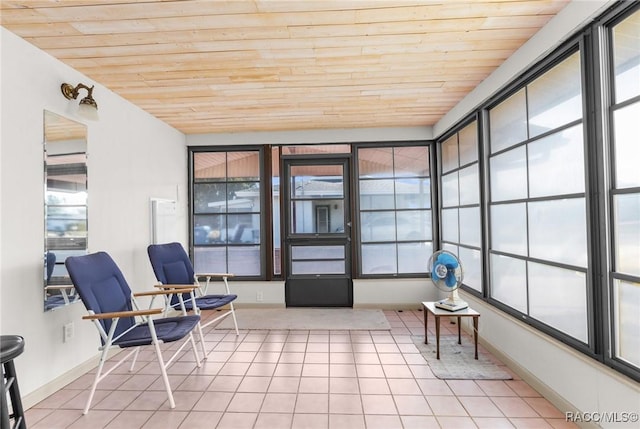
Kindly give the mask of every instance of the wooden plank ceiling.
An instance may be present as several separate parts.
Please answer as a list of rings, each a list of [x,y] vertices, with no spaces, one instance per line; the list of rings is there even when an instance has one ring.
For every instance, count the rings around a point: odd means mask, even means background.
[[[1,0],[1,25],[186,134],[198,133],[339,128],[420,126],[433,125],[567,4],[569,0],[467,0],[157,0]],[[93,91],[97,102],[101,103],[99,91]]]

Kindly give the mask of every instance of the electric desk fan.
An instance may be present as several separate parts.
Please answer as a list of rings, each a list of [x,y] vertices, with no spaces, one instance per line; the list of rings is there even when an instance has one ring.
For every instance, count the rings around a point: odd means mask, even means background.
[[[462,266],[459,260],[452,252],[441,250],[434,253],[429,259],[428,265],[431,275],[431,280],[440,290],[450,293],[449,297],[445,299],[435,302],[435,307],[454,312],[468,307],[468,304],[459,297],[457,290],[462,283],[464,275]]]

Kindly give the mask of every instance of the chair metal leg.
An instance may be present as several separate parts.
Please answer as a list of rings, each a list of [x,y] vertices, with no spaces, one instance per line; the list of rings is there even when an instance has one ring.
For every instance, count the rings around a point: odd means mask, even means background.
[[[205,360],[207,359],[207,355],[205,346],[205,342],[203,332],[201,323],[199,322],[197,326],[200,338],[201,346],[203,354],[203,360]]]
[[[233,302],[231,302],[229,303],[231,312],[233,318],[236,335],[237,336],[239,336],[239,332],[236,318],[235,311],[233,304]]]
[[[199,357],[197,351],[197,349],[194,337],[192,332],[190,332],[189,335],[191,345],[196,362],[197,368],[201,367],[201,365]],[[204,343],[202,343],[203,351],[204,349]]]
[[[171,409],[175,408],[175,403],[171,388],[166,370],[166,366],[163,359],[159,341],[158,341],[157,337],[153,323],[151,319],[149,319],[150,332],[152,336],[152,343],[156,352],[157,358],[165,388],[168,398]]]
[[[86,415],[88,412],[99,381],[101,381],[101,374],[105,363],[107,358],[109,347],[104,346],[98,366],[90,392],[85,407],[83,411],[83,415]]]
[[[138,355],[140,350],[140,347],[136,347],[135,351],[129,371],[132,372],[134,369],[135,364],[137,360]]]

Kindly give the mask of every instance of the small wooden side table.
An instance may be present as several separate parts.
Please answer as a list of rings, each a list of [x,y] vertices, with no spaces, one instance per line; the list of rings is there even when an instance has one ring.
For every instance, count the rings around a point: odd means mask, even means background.
[[[481,314],[469,307],[458,311],[449,311],[435,307],[435,302],[422,302],[424,312],[425,344],[428,344],[428,313],[431,313],[435,317],[436,331],[436,355],[437,359],[440,359],[439,347],[440,341],[440,317],[457,317],[458,333],[458,344],[461,344],[461,317],[472,317],[473,319],[474,342],[475,348],[475,359],[478,360],[478,324],[480,315]]]

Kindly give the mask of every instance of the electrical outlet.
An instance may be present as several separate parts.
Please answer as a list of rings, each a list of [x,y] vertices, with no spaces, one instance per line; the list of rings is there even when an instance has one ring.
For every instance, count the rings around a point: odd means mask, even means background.
[[[256,301],[258,302],[262,302],[263,300],[263,293],[262,291],[258,291],[256,294]]]
[[[63,327],[63,342],[67,342],[71,340],[73,338],[74,334],[74,326],[73,322],[72,322],[65,324]]]

